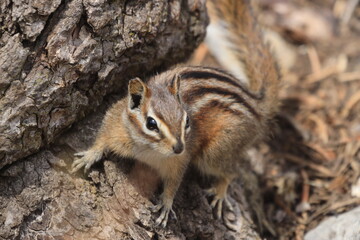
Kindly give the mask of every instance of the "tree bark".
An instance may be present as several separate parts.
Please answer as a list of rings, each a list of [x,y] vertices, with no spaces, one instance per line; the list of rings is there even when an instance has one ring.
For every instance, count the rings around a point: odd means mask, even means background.
[[[17,160],[27,156],[52,143],[58,135],[87,113],[96,109],[108,93],[120,90],[129,79],[135,76],[142,77],[157,68],[169,66],[186,58],[204,37],[207,20],[204,1],[196,0],[140,0],[136,1],[116,0],[112,1],[98,0],[5,0],[0,3],[0,156],[0,168]]]

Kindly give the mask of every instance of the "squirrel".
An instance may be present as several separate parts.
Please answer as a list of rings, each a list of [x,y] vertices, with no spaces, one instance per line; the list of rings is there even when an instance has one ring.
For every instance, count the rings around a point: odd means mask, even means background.
[[[208,0],[208,6],[212,23],[220,34],[214,37],[219,37],[223,43],[216,46],[240,66],[244,77],[240,79],[225,71],[216,68],[196,66],[179,66],[152,77],[145,82],[138,78],[129,81],[127,96],[115,103],[107,112],[94,143],[88,150],[74,154],[76,158],[72,166],[72,173],[84,167],[86,172],[93,164],[101,159],[104,152],[111,151],[123,157],[130,157],[142,162],[157,170],[164,184],[164,190],[160,197],[160,203],[153,208],[160,214],[154,223],[165,228],[170,213],[174,213],[171,206],[187,166],[192,162],[203,174],[215,176],[218,180],[208,192],[214,195],[211,205],[214,209],[216,217],[222,218],[224,207],[233,210],[227,196],[227,189],[232,180],[238,176],[238,171],[246,157],[246,150],[270,131],[268,125],[279,108],[278,92],[280,77],[276,63],[269,50],[262,40],[261,30],[257,23],[249,0]],[[225,225],[233,229],[230,221],[224,218]]]

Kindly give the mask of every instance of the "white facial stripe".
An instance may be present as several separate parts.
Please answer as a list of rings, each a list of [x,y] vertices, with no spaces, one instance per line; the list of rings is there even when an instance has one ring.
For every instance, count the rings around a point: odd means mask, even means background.
[[[174,146],[177,142],[176,137],[173,136],[170,131],[167,125],[160,120],[158,121],[161,123],[159,127],[160,131],[164,134],[167,139],[170,139],[171,142]]]
[[[181,140],[184,144],[185,142],[185,131],[189,130],[184,128],[186,127],[186,125],[187,113],[185,112],[184,111],[182,124],[181,128],[182,126],[181,133]]]

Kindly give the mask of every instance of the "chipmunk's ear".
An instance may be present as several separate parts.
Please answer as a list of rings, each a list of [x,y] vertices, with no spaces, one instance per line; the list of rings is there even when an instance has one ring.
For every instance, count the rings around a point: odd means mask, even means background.
[[[139,78],[131,79],[128,85],[129,103],[130,110],[131,109],[139,108],[143,103],[145,98],[148,91],[148,89],[145,83]]]
[[[169,90],[172,94],[177,96],[179,99],[180,101],[179,89],[180,91],[180,79],[181,79],[179,74],[175,74],[171,81],[169,86]]]

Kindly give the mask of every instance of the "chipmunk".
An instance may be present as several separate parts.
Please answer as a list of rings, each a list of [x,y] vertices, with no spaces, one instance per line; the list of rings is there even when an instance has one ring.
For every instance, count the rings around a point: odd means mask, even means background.
[[[202,173],[215,176],[218,180],[209,192],[215,196],[211,203],[218,218],[223,217],[223,204],[231,211],[232,207],[227,197],[227,189],[232,180],[236,178],[246,156],[246,150],[254,143],[265,135],[268,130],[268,122],[272,119],[278,108],[278,100],[279,74],[275,62],[268,49],[262,41],[261,32],[253,15],[249,0],[210,0],[209,4],[213,14],[217,17],[225,34],[223,39],[228,54],[232,54],[232,58],[241,64],[245,76],[249,80],[246,87],[243,79],[239,79],[222,70],[208,67],[177,67],[150,78],[146,83],[137,77],[128,83],[128,95],[116,103],[108,110],[92,147],[85,151],[77,153],[73,166],[73,173],[84,167],[86,172],[96,162],[100,160],[105,151],[110,151],[124,157],[129,157],[145,163],[157,170],[164,183],[164,190],[160,197],[161,201],[155,208],[160,214],[156,221],[156,225],[166,226],[175,195],[187,166],[191,161]],[[226,225],[231,228],[231,222],[224,219]]]

